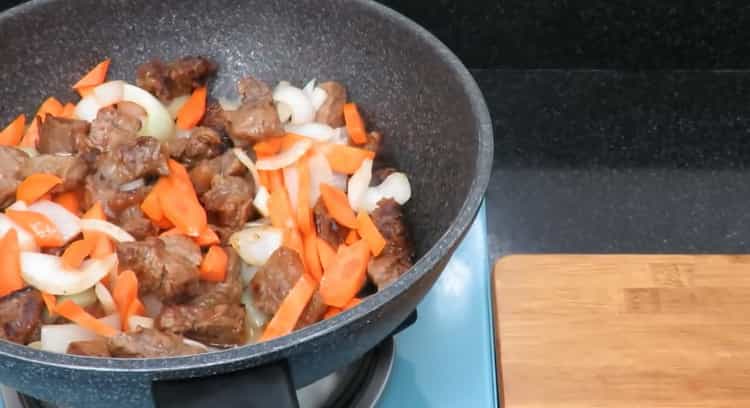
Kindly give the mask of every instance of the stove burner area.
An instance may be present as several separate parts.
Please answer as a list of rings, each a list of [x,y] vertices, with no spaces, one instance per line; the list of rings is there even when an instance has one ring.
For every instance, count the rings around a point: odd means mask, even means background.
[[[342,369],[309,385],[297,390],[300,408],[374,408],[386,385],[392,369],[395,353],[395,346],[392,338],[388,338],[362,358]],[[16,392],[4,386],[2,392],[4,408],[55,408],[55,405]]]

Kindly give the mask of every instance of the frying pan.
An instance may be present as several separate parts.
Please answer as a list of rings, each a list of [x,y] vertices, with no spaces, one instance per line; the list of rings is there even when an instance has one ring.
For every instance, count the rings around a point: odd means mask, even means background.
[[[250,74],[270,83],[283,79],[299,84],[311,78],[339,80],[348,86],[351,99],[359,104],[367,121],[385,134],[383,160],[409,174],[414,195],[405,210],[419,260],[402,278],[347,312],[273,341],[197,356],[150,359],[100,359],[50,353],[0,341],[0,382],[42,400],[75,407],[194,406],[297,406],[290,390],[304,386],[363,355],[394,331],[416,307],[440,273],[476,215],[490,176],[493,145],[490,117],[478,87],[458,59],[432,35],[408,19],[377,3],[354,0],[226,0],[204,1],[160,0],[34,0],[0,14],[0,118],[5,124],[21,111],[31,115],[44,98],[53,94],[63,101],[76,100],[69,87],[91,66],[106,56],[113,58],[110,77],[133,81],[136,65],[154,57],[169,59],[185,55],[207,55],[218,61],[221,70],[212,85],[212,94],[230,94],[238,78]]]

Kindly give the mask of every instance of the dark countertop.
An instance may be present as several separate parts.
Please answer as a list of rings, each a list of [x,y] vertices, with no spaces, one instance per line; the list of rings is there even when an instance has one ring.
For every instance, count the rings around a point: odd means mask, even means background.
[[[750,159],[750,71],[651,71],[643,72],[547,70],[474,70],[474,74],[484,92],[494,119],[496,145],[495,162],[487,198],[491,255],[536,252],[743,252],[750,249],[750,217],[745,199],[750,198],[750,173],[746,172]]]

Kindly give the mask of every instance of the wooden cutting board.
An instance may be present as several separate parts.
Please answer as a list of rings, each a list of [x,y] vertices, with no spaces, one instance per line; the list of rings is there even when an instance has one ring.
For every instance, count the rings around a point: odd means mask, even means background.
[[[727,408],[750,407],[750,256],[613,255],[516,255],[497,261],[494,274],[495,323],[501,395],[505,408],[667,407],[672,408],[686,407]]]

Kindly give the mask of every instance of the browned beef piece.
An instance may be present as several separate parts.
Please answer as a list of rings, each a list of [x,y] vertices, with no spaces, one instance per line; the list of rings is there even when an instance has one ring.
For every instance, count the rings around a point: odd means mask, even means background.
[[[161,238],[149,237],[142,241],[117,243],[117,251],[120,270],[130,269],[135,272],[139,280],[139,292],[144,293],[154,292],[166,303],[178,302],[192,297],[197,293],[199,273],[198,268],[201,258],[200,249],[188,238],[175,235]]]
[[[234,176],[226,176],[218,175],[213,178],[210,189],[201,195],[200,199],[213,223],[222,226],[238,229],[250,219],[254,212],[254,208],[252,203],[255,189],[252,180],[245,178]]]
[[[20,172],[29,158],[27,154],[21,150],[13,147],[5,146],[0,146],[0,209],[4,208],[11,204],[15,201],[16,194],[16,190],[22,179]]]
[[[137,240],[142,240],[150,236],[154,236],[158,234],[158,229],[143,213],[138,205],[133,205],[124,210],[118,217],[117,225],[118,225],[133,236]]]
[[[71,342],[68,347],[67,352],[69,354],[94,357],[111,357],[106,339],[94,339],[96,340],[80,341]]]
[[[221,154],[225,149],[221,137],[217,131],[208,127],[195,127],[191,132],[189,137],[184,137],[174,138],[167,143],[167,149],[171,157],[189,167],[202,160],[211,159]]]
[[[322,320],[329,306],[324,303],[321,295],[316,291],[307,306],[304,310],[297,323],[294,329],[299,329],[310,325]]]
[[[54,191],[59,192],[76,189],[83,185],[85,179],[89,172],[89,165],[84,159],[77,155],[61,154],[43,154],[27,160],[21,169],[20,176],[24,178],[37,173],[48,173],[56,175],[63,180],[62,185],[57,187]]]
[[[398,171],[391,167],[384,167],[374,170],[373,173],[370,184],[371,186],[375,186],[379,185],[390,175]]]
[[[331,245],[334,250],[342,243],[344,242],[346,237],[349,232],[348,228],[337,223],[329,213],[321,197],[314,207],[313,212],[317,233],[319,237]]]
[[[177,356],[197,354],[207,351],[205,349],[186,344],[182,336],[161,332],[155,329],[139,328],[136,331],[127,333],[121,333],[107,339],[107,346],[112,357],[133,357],[140,358]]]
[[[210,100],[207,102],[206,111],[200,123],[200,126],[207,127],[215,130],[221,134],[225,133],[228,123],[224,110],[220,103],[216,100]]]
[[[368,265],[368,275],[376,286],[381,289],[393,282],[413,265],[413,247],[408,235],[407,229],[403,219],[403,213],[399,204],[394,199],[384,199],[378,202],[378,206],[371,214],[374,223],[387,242],[381,254],[371,259]]]
[[[231,236],[236,230],[232,228],[226,227],[210,224],[210,226],[219,237],[222,244],[227,245],[229,244],[229,240]]]
[[[136,82],[138,86],[150,92],[163,101],[168,101],[178,96],[190,94],[194,89],[204,85],[208,77],[216,73],[217,65],[206,57],[197,57],[187,56],[165,64],[157,59],[141,64],[137,69],[137,74]]]
[[[377,154],[380,153],[383,138],[381,133],[377,131],[372,131],[367,134],[367,141],[362,147],[367,150],[369,150]]]
[[[190,301],[190,304],[202,307],[212,306],[218,304],[240,304],[243,287],[241,276],[241,259],[235,250],[230,246],[223,247],[228,256],[227,275],[224,282],[214,282],[200,281],[199,295]]]
[[[177,305],[164,307],[156,322],[157,326],[163,331],[182,335],[208,345],[223,347],[243,344],[245,339],[245,307],[240,304],[218,304],[212,306],[204,307],[189,305]]]
[[[13,342],[21,344],[26,344],[39,339],[44,305],[41,295],[39,291],[30,287],[26,287],[0,298],[0,338]]]
[[[39,132],[39,139],[37,143],[37,148],[39,152],[43,154],[66,153],[77,153],[79,144],[87,137],[89,131],[89,123],[85,121],[72,119],[62,118],[47,114]]]
[[[325,90],[327,94],[327,98],[323,104],[318,110],[316,114],[315,121],[327,124],[333,127],[340,127],[344,125],[343,107],[347,100],[347,93],[345,87],[340,83],[333,81],[328,81],[318,85],[321,89]]]
[[[91,128],[87,138],[83,139],[78,150],[85,151],[106,152],[118,145],[129,142],[136,138],[137,133],[141,127],[141,121],[137,117],[130,114],[131,113],[127,108],[119,109],[113,106],[100,109],[97,116],[91,125]]]
[[[238,109],[233,111],[225,111],[224,115],[227,120],[227,132],[236,144],[243,146],[253,143],[268,137],[274,137],[283,135],[284,131],[273,102],[271,89],[264,82],[248,76],[238,82],[238,90],[242,98],[242,103]]]
[[[231,151],[226,151],[221,155],[212,159],[199,162],[189,173],[192,182],[197,193],[202,194],[210,189],[214,177],[218,175],[229,176],[242,176],[247,173],[247,169],[236,157]]]

